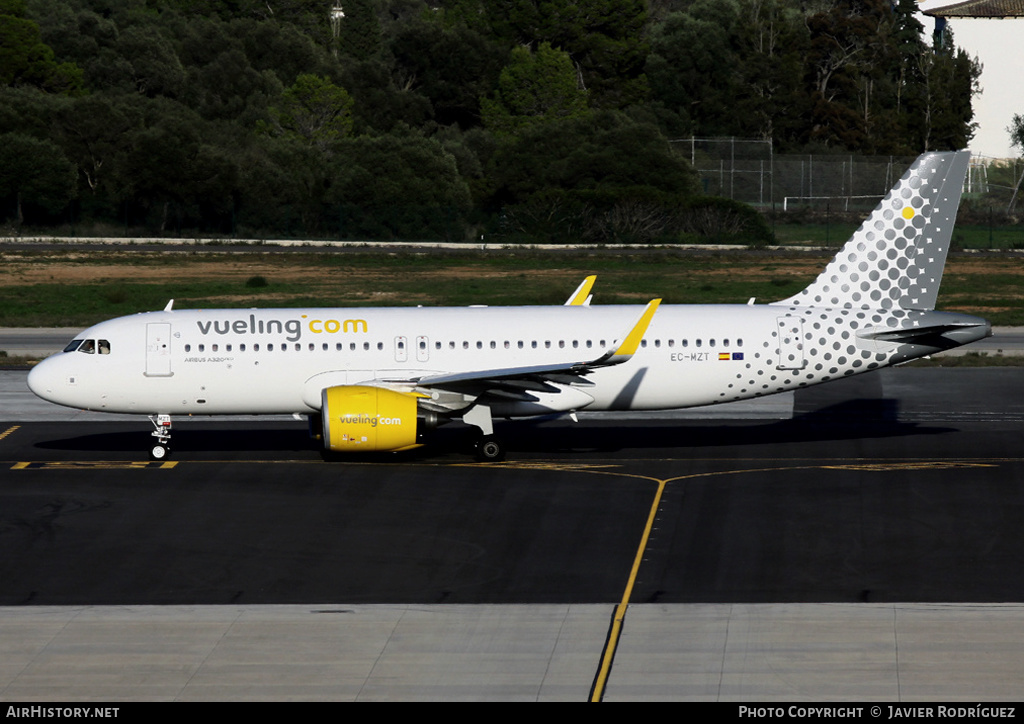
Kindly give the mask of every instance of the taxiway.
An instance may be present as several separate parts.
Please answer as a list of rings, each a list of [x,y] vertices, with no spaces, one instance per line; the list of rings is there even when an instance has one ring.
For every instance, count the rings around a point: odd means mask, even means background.
[[[445,427],[435,447],[411,453],[325,464],[300,423],[286,419],[176,422],[175,457],[160,464],[145,460],[148,422],[57,410],[50,418],[5,403],[0,424],[0,542],[9,553],[0,565],[0,700],[306,699],[677,700],[739,701],[1016,699],[1024,669],[1024,647],[1015,633],[1024,622],[1024,458],[1018,450],[1024,418],[1021,369],[896,369],[770,398],[745,407],[621,416],[610,414],[502,425],[511,457],[502,465],[479,465],[465,455],[459,428]],[[0,392],[18,387],[17,372],[0,373]]]

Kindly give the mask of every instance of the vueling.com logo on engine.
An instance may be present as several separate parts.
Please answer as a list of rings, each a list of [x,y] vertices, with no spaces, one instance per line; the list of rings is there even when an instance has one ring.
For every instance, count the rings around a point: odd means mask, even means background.
[[[379,415],[375,416],[364,414],[356,415],[341,415],[338,419],[340,423],[347,425],[368,425],[371,427],[375,427],[379,425],[402,425],[402,418],[383,417]]]

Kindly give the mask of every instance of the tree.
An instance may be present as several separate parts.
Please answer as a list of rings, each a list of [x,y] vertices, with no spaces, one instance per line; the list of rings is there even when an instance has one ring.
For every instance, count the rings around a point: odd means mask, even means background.
[[[1018,114],[1014,114],[1011,124],[1007,129],[1010,134],[1011,140],[1011,144],[1024,152],[1024,115]]]
[[[737,97],[737,70],[741,63],[733,48],[732,33],[737,17],[737,6],[733,0],[700,0],[685,12],[673,13],[652,33],[651,52],[647,64],[647,73],[654,96],[680,117],[680,132],[699,135],[726,135],[736,133],[734,107]]]
[[[644,34],[647,15],[645,0],[510,0],[506,2],[483,3],[491,23],[498,33],[504,34],[510,44],[535,46],[545,42],[567,53],[577,71],[581,87],[590,93],[592,106],[596,108],[619,109],[641,102],[647,97],[648,89],[644,70],[648,49]]]
[[[630,229],[634,241],[652,239],[656,234],[645,232],[645,238],[635,238],[637,220],[659,217],[663,224],[666,211],[678,205],[697,190],[696,178],[686,161],[673,154],[667,141],[655,125],[636,121],[620,111],[596,111],[586,117],[557,121],[524,129],[518,136],[507,138],[490,159],[487,173],[491,185],[481,203],[510,224],[512,231],[557,242],[585,239],[592,242],[625,241],[622,234],[608,231]]]
[[[327,79],[313,75],[305,74],[299,76],[294,84],[283,93],[280,104],[270,109],[273,126],[277,132],[299,138],[319,150],[324,151],[334,142],[348,135],[351,131],[353,121],[352,117],[353,99],[345,89],[335,85]]]
[[[0,135],[0,197],[14,197],[17,222],[19,226],[24,222],[24,203],[34,204],[54,213],[64,208],[74,198],[76,186],[75,168],[55,143],[16,133]]]
[[[186,73],[172,45],[155,26],[131,26],[120,33],[117,43],[117,49],[120,56],[130,64],[132,83],[138,92],[149,97],[165,96],[174,98],[184,89]]]
[[[49,92],[75,93],[80,91],[82,86],[82,70],[72,63],[58,63],[55,59],[53,50],[43,42],[38,24],[21,16],[25,13],[23,3],[7,2],[0,6],[0,85],[28,85],[38,87]]]
[[[340,21],[338,48],[342,54],[361,61],[375,56],[381,49],[381,31],[372,0],[345,0],[342,4],[344,16]]]
[[[568,54],[553,48],[549,43],[542,43],[534,53],[524,46],[514,49],[509,65],[501,72],[494,97],[482,99],[481,103],[484,125],[491,131],[501,134],[514,134],[525,128],[558,120],[583,117],[587,111],[587,92],[578,88],[576,74]]]
[[[462,23],[449,26],[429,16],[425,19],[415,18],[401,25],[389,46],[395,61],[394,77],[429,100],[437,123],[444,126],[456,123],[464,129],[479,125],[481,116],[480,100],[493,90],[502,67],[507,62],[508,52],[492,39]]]
[[[340,222],[346,235],[364,235],[380,238],[462,238],[461,218],[470,208],[469,188],[458,172],[456,161],[437,141],[408,130],[403,134],[349,139],[339,144],[328,201],[337,206]]]

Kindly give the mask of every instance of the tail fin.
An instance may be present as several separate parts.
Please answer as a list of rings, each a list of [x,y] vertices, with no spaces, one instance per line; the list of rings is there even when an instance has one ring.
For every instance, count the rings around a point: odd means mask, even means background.
[[[813,283],[795,296],[774,304],[837,308],[903,309],[930,310],[934,309],[970,157],[970,151],[927,153],[920,156]]]

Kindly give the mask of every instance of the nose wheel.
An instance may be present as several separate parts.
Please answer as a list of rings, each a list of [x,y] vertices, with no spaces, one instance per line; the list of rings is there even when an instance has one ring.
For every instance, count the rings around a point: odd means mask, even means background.
[[[149,456],[152,461],[160,461],[169,457],[171,450],[170,451],[171,430],[172,424],[170,415],[148,416],[155,429],[151,434],[157,440],[149,447]]]

